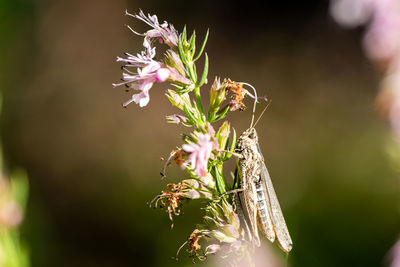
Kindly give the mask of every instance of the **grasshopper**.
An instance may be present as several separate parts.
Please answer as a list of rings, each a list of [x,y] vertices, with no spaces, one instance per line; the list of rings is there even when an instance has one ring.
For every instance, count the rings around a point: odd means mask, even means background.
[[[243,206],[249,220],[251,239],[255,245],[260,246],[260,241],[258,232],[258,228],[269,241],[274,242],[276,239],[280,248],[285,252],[289,252],[292,248],[292,241],[285,222],[272,182],[269,174],[264,162],[264,159],[260,151],[258,141],[258,136],[255,128],[248,128],[239,138],[235,152],[241,155],[238,162],[240,181],[241,181],[242,197]]]
[[[241,188],[236,192],[241,192],[241,204],[248,218],[250,231],[248,231],[249,238],[256,246],[260,246],[260,240],[258,230],[260,229],[262,233],[269,241],[273,242],[276,240],[280,248],[287,253],[292,249],[293,244],[284,219],[271,179],[265,164],[264,159],[259,146],[258,137],[255,126],[269,105],[267,105],[253,126],[255,106],[254,103],[252,121],[249,129],[243,132],[238,139],[235,151],[239,159],[238,164],[238,173]],[[256,93],[255,89],[251,86]]]

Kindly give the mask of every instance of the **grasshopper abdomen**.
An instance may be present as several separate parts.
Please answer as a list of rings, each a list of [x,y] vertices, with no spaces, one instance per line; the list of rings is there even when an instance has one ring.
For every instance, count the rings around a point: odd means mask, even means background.
[[[268,202],[269,200],[262,182],[260,181],[255,181],[254,184],[256,189],[257,203],[257,215],[259,227],[264,235],[265,236],[266,236],[269,241],[274,242],[275,238],[275,234],[271,217],[271,211],[269,207]]]

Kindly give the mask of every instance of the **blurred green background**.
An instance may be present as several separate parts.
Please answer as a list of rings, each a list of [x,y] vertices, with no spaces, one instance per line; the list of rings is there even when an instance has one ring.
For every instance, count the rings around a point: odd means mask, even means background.
[[[188,202],[184,208],[184,216],[176,218],[173,231],[166,212],[149,208],[147,203],[170,182],[186,176],[177,166],[169,168],[169,181],[160,181],[159,173],[163,164],[159,159],[181,143],[179,134],[188,129],[165,123],[165,115],[176,113],[164,95],[167,84],[152,87],[150,104],[142,109],[133,103],[125,110],[120,104],[131,97],[121,88],[112,88],[111,84],[121,78],[120,66],[114,59],[126,52],[135,53],[141,50],[142,40],[123,26],[127,23],[141,33],[148,29],[145,24],[124,16],[125,9],[133,13],[141,9],[171,23],[181,32],[184,25],[203,36],[210,27],[210,36],[206,49],[210,59],[209,82],[216,75],[253,84],[261,95],[267,96],[274,101],[257,127],[260,138],[260,143],[295,245],[289,259],[290,266],[387,266],[388,252],[400,233],[398,165],[389,158],[388,149],[393,145],[388,128],[377,115],[374,105],[380,75],[364,56],[361,46],[362,28],[350,31],[339,27],[328,14],[328,1],[265,1],[266,5],[252,1],[146,1],[100,0],[94,1],[0,0],[0,84],[4,97],[4,108],[1,124],[1,135],[8,166],[22,166],[28,173],[31,187],[25,222],[22,227],[22,237],[29,246],[32,266],[192,266],[184,250],[178,262],[172,259],[178,248],[202,219],[201,202]],[[248,127],[251,113],[232,113],[228,118],[239,133]],[[271,246],[282,263],[285,256],[275,246]]]

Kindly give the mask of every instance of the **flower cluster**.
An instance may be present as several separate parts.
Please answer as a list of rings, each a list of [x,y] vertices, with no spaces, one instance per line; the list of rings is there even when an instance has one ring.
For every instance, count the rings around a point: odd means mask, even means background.
[[[183,144],[172,151],[161,174],[166,178],[166,168],[174,162],[189,174],[190,179],[186,179],[176,184],[168,184],[167,189],[163,191],[149,204],[165,209],[172,222],[174,216],[180,216],[184,200],[203,199],[207,204],[206,208],[205,223],[193,232],[186,243],[190,248],[190,255],[201,260],[212,254],[219,254],[224,256],[246,250],[247,245],[241,220],[232,204],[232,195],[226,193],[237,185],[228,182],[223,171],[223,163],[230,159],[235,148],[236,142],[236,132],[226,120],[216,131],[212,124],[226,118],[228,112],[245,109],[244,99],[247,95],[256,101],[260,99],[256,93],[252,94],[243,87],[246,83],[239,83],[226,79],[216,78],[211,86],[207,111],[201,96],[201,87],[207,83],[208,67],[208,56],[204,52],[204,66],[200,76],[197,72],[196,61],[202,57],[208,36],[208,31],[200,48],[196,50],[196,36],[195,31],[189,38],[185,27],[180,35],[172,25],[167,22],[160,23],[155,15],[145,15],[141,10],[139,14],[126,14],[147,24],[152,28],[141,35],[129,27],[132,32],[144,37],[143,45],[144,50],[135,56],[127,53],[125,58],[118,57],[116,61],[124,63],[123,70],[123,81],[113,85],[118,86],[123,85],[138,92],[132,95],[131,99],[124,103],[124,107],[133,102],[142,107],[148,105],[150,99],[149,92],[154,83],[168,81],[172,88],[166,90],[166,96],[174,107],[179,109],[181,113],[166,116],[167,122],[182,125],[192,129],[191,133],[182,135]],[[167,50],[161,58],[157,58],[154,40],[167,45]],[[200,243],[202,239],[214,242],[203,251]],[[137,68],[136,72],[131,71],[132,67]]]
[[[246,237],[246,233],[237,214],[234,210],[232,205],[230,204],[225,199],[218,203],[211,203],[206,209],[206,214],[204,217],[205,224],[199,226],[199,229],[195,229],[189,237],[187,241],[189,245],[189,252],[192,258],[197,258],[203,261],[209,255],[217,254],[218,253],[224,258],[229,258],[229,262],[233,263],[248,253],[247,249],[249,248],[250,244]],[[203,239],[207,240],[209,244],[203,249],[200,241]]]
[[[126,15],[136,18],[143,21],[153,28],[142,35],[130,29],[135,33],[145,37],[143,42],[144,50],[136,55],[126,53],[126,58],[117,57],[117,61],[125,64],[122,68],[124,71],[121,83],[112,84],[114,87],[124,85],[129,89],[133,89],[140,92],[135,94],[126,102],[122,104],[125,107],[133,102],[142,107],[146,106],[150,101],[149,91],[155,82],[164,82],[168,80],[179,82],[187,85],[191,82],[180,74],[173,66],[182,64],[176,54],[178,38],[178,34],[174,27],[166,22],[160,25],[156,16],[146,16],[142,11],[137,15],[133,15],[126,12]],[[169,54],[167,63],[155,60],[156,50],[152,43],[156,39],[168,45],[171,50],[167,52]],[[133,68],[138,68],[136,73],[131,70]]]
[[[331,0],[331,13],[338,23],[345,26],[353,27],[365,24],[367,25],[366,31],[363,42],[366,54],[377,66],[383,72],[383,76],[380,93],[377,98],[377,104],[384,118],[388,120],[393,131],[400,142],[400,2],[396,0]]]

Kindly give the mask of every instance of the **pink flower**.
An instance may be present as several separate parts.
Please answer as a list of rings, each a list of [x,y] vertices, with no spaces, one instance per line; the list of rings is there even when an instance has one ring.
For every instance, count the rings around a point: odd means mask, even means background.
[[[126,15],[136,18],[144,22],[153,28],[145,33],[143,34],[138,33],[131,29],[131,31],[138,35],[145,36],[143,45],[147,48],[151,46],[152,39],[157,39],[161,42],[164,42],[172,48],[177,48],[178,42],[178,32],[174,29],[173,25],[169,25],[165,20],[160,26],[157,16],[148,14],[147,17],[140,9],[139,15],[135,14],[131,14],[126,11]]]
[[[208,134],[203,134],[199,133],[198,136],[198,140],[197,144],[193,143],[185,144],[181,147],[184,151],[190,154],[188,158],[188,162],[190,162],[191,166],[195,171],[195,172],[199,177],[203,177],[207,175],[207,171],[208,161],[211,155],[212,150],[218,147],[215,141],[211,140],[211,136]]]
[[[18,225],[22,222],[23,218],[23,213],[21,208],[18,203],[12,200],[11,200],[2,204],[0,208],[0,224],[1,224],[7,227],[13,227]]]
[[[149,91],[155,82],[163,82],[169,78],[170,72],[168,68],[163,68],[163,64],[152,59],[154,57],[155,53],[153,49],[150,49],[145,52],[144,51],[136,56],[128,54],[127,59],[118,57],[117,61],[128,63],[123,68],[124,71],[123,76],[123,83],[113,84],[114,87],[124,85],[128,88],[140,91],[140,93],[133,95],[131,99],[123,104],[124,107],[133,102],[137,103],[141,107],[146,106],[150,100]],[[137,67],[137,74],[129,70],[130,67]]]
[[[372,59],[382,61],[388,61],[399,55],[400,51],[400,3],[396,0],[375,0],[371,2],[372,14],[372,19],[364,39],[364,45],[368,54]]]
[[[335,20],[343,26],[354,27],[365,24],[369,21],[366,33],[364,39],[364,46],[369,57],[374,60],[385,62],[390,61],[400,53],[400,4],[398,0],[331,0],[331,13]]]
[[[391,261],[390,267],[399,267],[400,265],[400,240],[392,247],[391,251],[392,263]]]
[[[144,34],[137,33],[133,29],[129,27],[130,30],[137,34],[145,37],[143,43],[145,50],[135,56],[126,52],[126,58],[117,57],[117,62],[123,62],[127,64],[122,67],[124,71],[122,81],[124,82],[113,84],[114,87],[124,85],[129,89],[140,91],[140,92],[132,95],[131,99],[123,103],[123,108],[133,102],[137,103],[141,107],[146,106],[150,101],[149,91],[155,82],[165,82],[169,77],[176,79],[173,69],[167,68],[166,65],[153,59],[156,56],[155,47],[152,47],[152,39],[157,38],[172,47],[176,47],[178,40],[178,33],[173,27],[166,22],[160,25],[156,15],[146,17],[141,10],[138,16],[127,13],[125,14],[131,16],[143,21],[154,28],[148,31]],[[137,68],[137,72],[130,70],[132,68]]]
[[[153,58],[156,56],[155,47],[152,48],[147,49],[144,51],[142,51],[135,56],[128,53],[124,54],[128,57],[126,58],[117,57],[117,62],[123,62],[127,64],[122,68],[131,67],[143,67],[154,61]]]
[[[374,0],[331,0],[330,12],[332,16],[336,21],[336,22],[345,27],[356,27],[365,24],[371,18],[372,10],[372,4]]]

